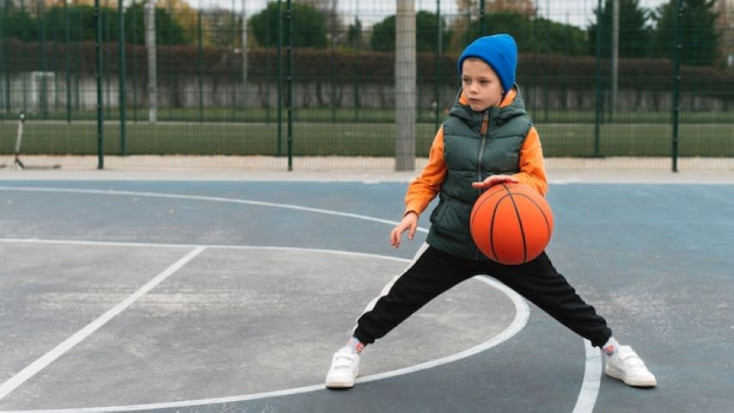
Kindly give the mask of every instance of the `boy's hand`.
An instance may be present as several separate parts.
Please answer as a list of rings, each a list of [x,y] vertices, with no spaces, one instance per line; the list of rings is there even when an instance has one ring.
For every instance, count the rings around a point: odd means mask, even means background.
[[[484,181],[480,182],[474,182],[471,184],[473,188],[481,189],[490,187],[497,184],[504,183],[519,183],[521,182],[514,177],[509,175],[494,175],[487,177]]]
[[[408,212],[403,218],[399,224],[391,231],[390,236],[390,242],[392,247],[398,248],[400,244],[403,232],[408,231],[408,239],[413,240],[416,231],[418,220],[418,215],[414,212]]]

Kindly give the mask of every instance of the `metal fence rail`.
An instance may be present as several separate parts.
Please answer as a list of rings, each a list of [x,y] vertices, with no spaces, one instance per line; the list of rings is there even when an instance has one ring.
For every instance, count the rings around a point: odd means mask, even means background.
[[[460,85],[455,60],[465,45],[480,35],[509,31],[519,42],[518,82],[528,110],[538,127],[548,158],[652,157],[669,158],[675,171],[678,157],[734,158],[734,0],[707,2],[687,0],[588,0],[566,1],[416,0],[363,2],[356,0],[255,1],[251,0],[63,1],[4,0],[0,10],[0,154],[14,154],[20,112],[26,117],[22,153],[56,156],[95,155],[100,168],[105,157],[131,157],[144,155],[249,157],[248,166],[293,168],[292,157],[314,157],[327,167],[349,162],[350,157],[399,158],[401,150],[413,157],[423,158]]]

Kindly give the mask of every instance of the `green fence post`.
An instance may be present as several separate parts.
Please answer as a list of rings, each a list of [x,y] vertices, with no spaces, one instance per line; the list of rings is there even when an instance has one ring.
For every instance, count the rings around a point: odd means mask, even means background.
[[[674,80],[672,106],[672,135],[671,142],[672,172],[678,172],[677,162],[678,154],[678,133],[679,113],[680,75],[680,55],[682,46],[681,42],[682,32],[681,34],[683,13],[682,0],[677,0],[676,42],[674,49]]]
[[[204,113],[203,84],[203,43],[202,24],[201,5],[201,1],[197,13],[197,43],[198,77],[199,101],[199,120],[200,124],[203,124]]]
[[[21,66],[19,73],[21,78],[21,85],[22,91],[21,95],[22,103],[21,110],[25,113],[27,113],[27,80],[28,82],[27,76],[24,75],[23,70],[26,68]],[[25,51],[27,39],[27,25],[24,24],[21,31],[21,42],[22,46],[21,53],[25,56]],[[25,14],[25,0],[20,0],[20,14],[21,16]]]
[[[442,34],[442,19],[440,6],[441,2],[438,0],[436,2],[436,14],[437,36],[437,41],[436,60],[434,74],[434,91],[435,109],[434,130],[438,130],[440,121],[440,113],[441,109],[440,98],[440,71],[443,39]]]
[[[71,123],[71,65],[70,42],[70,25],[68,5],[68,0],[64,0],[64,11],[65,33],[65,55],[66,59],[65,63],[66,69],[66,74],[65,78],[66,86],[66,119],[67,123]]]
[[[111,21],[109,4],[110,0],[105,0],[104,7],[102,14],[102,18],[104,21],[105,32],[101,43],[103,44],[111,42]],[[106,102],[111,103],[112,102],[111,95],[111,81],[109,72],[105,71],[104,76],[105,92],[104,97]],[[112,67],[112,54],[110,53],[104,54],[104,50],[103,52],[104,58],[106,59],[105,66],[108,67]],[[111,104],[109,104],[107,108],[108,118],[112,118],[113,113],[112,112],[113,109]]]
[[[353,94],[354,118],[353,120],[355,123],[359,121],[360,101],[359,93],[360,93],[359,85],[362,79],[361,80],[358,75],[353,81]],[[361,66],[360,62],[362,43],[362,39],[361,22],[359,25],[359,32],[357,36],[356,43],[357,50],[356,55],[355,70],[358,71]],[[358,18],[356,18],[356,22],[360,22]],[[357,23],[354,24],[357,26]]]
[[[43,1],[38,1],[36,6],[38,25],[38,38],[39,55],[41,64],[40,83],[40,92],[38,97],[39,109],[44,120],[47,119],[48,114],[47,101],[47,88],[46,73],[47,69],[46,54],[46,44],[44,10]]]
[[[485,0],[480,0],[479,3],[479,36],[483,36],[485,32]],[[471,40],[473,39],[468,39]]]
[[[227,59],[227,65],[229,70],[230,92],[230,122],[236,122],[237,91],[235,85],[237,84],[236,67],[234,63],[236,40],[236,31],[235,29],[236,25],[235,2],[236,1],[232,0],[231,5],[229,29],[230,43],[231,46],[229,50],[230,56],[231,58]]]
[[[97,129],[98,169],[104,169],[103,133],[103,107],[102,84],[101,72],[102,70],[102,63],[100,45],[102,41],[102,25],[100,9],[100,0],[95,0],[94,7],[94,14],[96,22],[95,49],[95,68],[97,92]]]
[[[4,75],[4,98],[5,114],[10,114],[10,95],[9,90],[10,84],[8,71],[6,67],[6,57],[8,54],[6,48],[6,44],[5,40],[8,23],[8,13],[7,15],[9,1],[6,1],[4,5],[2,24],[0,28],[0,70]]]
[[[276,65],[277,65],[277,146],[277,156],[282,156],[282,96],[283,90],[282,81],[283,77],[282,56],[283,32],[283,23],[282,0],[278,0],[278,19]]]
[[[118,0],[118,8],[119,30],[118,42],[119,74],[119,94],[120,116],[120,155],[126,155],[126,104],[125,81],[125,38],[124,9],[123,0]]]
[[[602,40],[601,36],[602,28],[602,0],[598,0],[596,38],[596,61],[595,90],[596,94],[595,111],[594,145],[594,156],[601,156],[600,149],[600,128],[602,107],[601,80],[601,50]]]
[[[288,172],[293,170],[293,114],[293,58],[294,36],[294,20],[291,0],[287,0],[287,14],[289,33],[287,52],[287,124],[288,164]]]
[[[133,120],[136,124],[138,119],[137,114],[137,76],[138,72],[137,61],[138,49],[137,26],[137,17],[134,11],[136,10],[135,5],[136,5],[135,0],[132,0],[130,8],[127,11],[131,13],[132,33],[132,43],[134,46],[132,57],[133,58],[132,65],[133,72],[132,73],[132,98]],[[140,9],[142,13],[142,7]]]

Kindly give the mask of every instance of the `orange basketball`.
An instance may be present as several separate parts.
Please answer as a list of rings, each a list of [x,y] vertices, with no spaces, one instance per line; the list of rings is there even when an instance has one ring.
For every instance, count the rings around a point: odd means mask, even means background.
[[[553,216],[549,205],[543,196],[531,187],[521,184],[499,184],[491,187],[478,198],[473,207],[470,222],[471,235],[476,245],[482,253],[492,260],[504,265],[517,265],[529,262],[539,256],[549,243],[553,229]]]

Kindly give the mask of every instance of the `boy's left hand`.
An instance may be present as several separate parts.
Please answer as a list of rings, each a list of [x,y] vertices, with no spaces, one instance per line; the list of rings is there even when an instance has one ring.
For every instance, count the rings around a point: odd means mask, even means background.
[[[480,182],[474,182],[471,184],[473,188],[481,189],[484,188],[488,188],[494,185],[502,183],[519,183],[521,182],[514,177],[509,175],[494,175],[487,177],[484,181]]]

